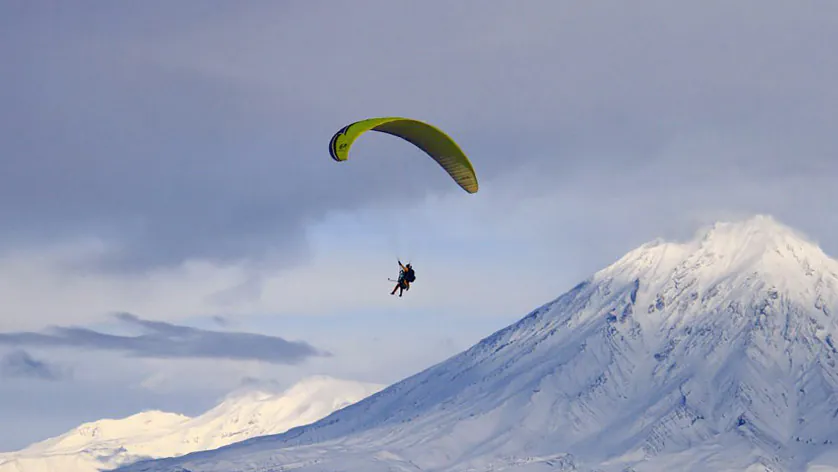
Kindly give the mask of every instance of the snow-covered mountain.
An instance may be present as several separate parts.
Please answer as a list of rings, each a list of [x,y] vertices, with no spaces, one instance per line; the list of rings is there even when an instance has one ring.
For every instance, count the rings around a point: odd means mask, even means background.
[[[58,437],[34,444],[20,451],[0,455],[0,472],[39,472],[54,471],[91,472],[109,469],[140,459],[177,456],[191,452],[215,448],[253,437],[284,432],[293,427],[311,423],[337,410],[377,392],[385,386],[349,381],[323,376],[315,376],[302,380],[284,392],[246,391],[231,395],[218,405],[200,416],[192,418],[183,415],[156,411],[148,411],[121,419],[107,419],[85,424]]]
[[[769,217],[759,216],[745,221],[716,224],[687,243],[652,242],[636,249],[559,297],[459,354],[317,422],[278,435],[255,438],[215,450],[132,465],[123,472],[296,471],[622,471],[838,471],[838,368],[835,363],[838,338],[838,264],[816,245]]]

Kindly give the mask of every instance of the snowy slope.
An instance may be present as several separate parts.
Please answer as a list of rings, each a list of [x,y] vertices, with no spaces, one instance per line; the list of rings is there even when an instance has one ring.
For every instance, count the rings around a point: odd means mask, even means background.
[[[61,436],[34,444],[20,451],[0,455],[0,472],[28,472],[59,471],[90,472],[112,468],[142,458],[177,456],[195,451],[215,448],[260,435],[281,433],[293,427],[308,424],[380,390],[383,386],[317,376],[303,380],[280,394],[260,391],[245,392],[231,396],[214,408],[193,419],[182,415],[155,411],[145,412],[122,419],[108,419],[85,424]]]
[[[300,471],[580,471],[726,471],[838,470],[838,369],[835,364],[838,335],[838,262],[825,255],[817,246],[771,218],[760,216],[741,222],[717,224],[687,243],[654,242],[641,246],[556,299],[462,353],[310,425],[179,458],[138,463],[123,471]]]

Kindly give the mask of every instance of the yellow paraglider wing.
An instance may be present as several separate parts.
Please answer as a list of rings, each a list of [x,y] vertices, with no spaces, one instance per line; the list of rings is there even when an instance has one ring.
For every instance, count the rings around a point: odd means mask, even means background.
[[[472,164],[457,144],[446,134],[432,125],[412,119],[395,117],[383,117],[363,120],[347,125],[336,133],[330,141],[330,155],[336,161],[346,161],[353,142],[363,133],[371,130],[390,134],[401,138],[413,144],[422,150],[437,162],[459,186],[469,193],[476,193],[478,189],[478,183]]]

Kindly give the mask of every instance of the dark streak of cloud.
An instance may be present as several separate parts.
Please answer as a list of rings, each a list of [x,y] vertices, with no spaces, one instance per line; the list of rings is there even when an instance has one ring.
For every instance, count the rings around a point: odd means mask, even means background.
[[[158,321],[144,320],[132,314],[123,313],[116,315],[117,319],[127,326],[141,329],[144,333],[133,336],[108,334],[81,327],[56,327],[45,333],[23,332],[0,333],[0,345],[42,347],[64,347],[118,351],[137,357],[170,359],[187,358],[254,360],[277,364],[298,364],[311,357],[332,355],[317,349],[304,341],[289,341],[279,337],[252,333],[212,331]]]

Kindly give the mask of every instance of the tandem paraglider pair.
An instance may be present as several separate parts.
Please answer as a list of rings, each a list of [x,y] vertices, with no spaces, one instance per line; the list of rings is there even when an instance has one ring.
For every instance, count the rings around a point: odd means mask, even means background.
[[[404,291],[409,290],[411,283],[415,281],[415,272],[410,263],[403,265],[401,261],[397,261],[401,270],[398,279],[396,280],[397,284],[389,294],[394,295],[397,290],[399,291],[399,297],[402,297]]]
[[[332,158],[338,162],[346,161],[352,144],[362,134],[368,131],[376,131],[399,137],[419,148],[439,164],[462,189],[471,194],[478,192],[477,177],[470,161],[454,140],[434,126],[414,119],[395,117],[382,117],[362,120],[347,125],[334,134],[329,143],[329,151]],[[401,270],[397,284],[390,295],[398,290],[401,298],[403,291],[409,290],[410,285],[415,279],[415,274],[409,262],[406,266],[399,261]]]

